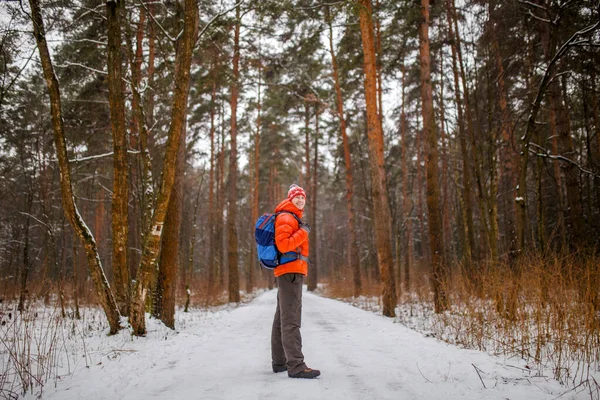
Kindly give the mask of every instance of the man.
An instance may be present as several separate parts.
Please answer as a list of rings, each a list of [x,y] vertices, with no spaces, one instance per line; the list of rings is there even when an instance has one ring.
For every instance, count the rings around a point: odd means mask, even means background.
[[[320,371],[308,368],[304,362],[304,357],[302,351],[302,340],[300,331],[301,321],[303,281],[308,272],[309,240],[310,226],[300,221],[306,201],[306,192],[300,187],[294,184],[289,189],[287,198],[278,205],[275,211],[278,215],[275,224],[275,243],[278,249],[282,254],[279,265],[274,270],[274,274],[277,280],[278,287],[277,306],[273,323],[271,342],[272,358],[272,368],[275,373],[287,371],[289,377],[311,379],[320,376]]]

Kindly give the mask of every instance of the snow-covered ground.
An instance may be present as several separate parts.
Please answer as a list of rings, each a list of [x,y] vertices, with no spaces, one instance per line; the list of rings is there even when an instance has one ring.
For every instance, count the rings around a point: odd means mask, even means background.
[[[322,376],[314,380],[289,379],[285,373],[273,374],[270,365],[270,329],[276,301],[276,290],[260,294],[255,300],[237,307],[231,305],[210,311],[194,309],[190,314],[178,313],[178,331],[172,331],[154,320],[149,320],[147,337],[141,338],[133,337],[125,330],[110,338],[104,332],[80,334],[79,345],[86,352],[79,355],[79,361],[69,363],[67,373],[48,382],[43,389],[43,399],[222,399],[326,399],[330,400],[371,399],[533,399],[590,399],[589,391],[572,390],[547,377],[535,377],[522,363],[500,359],[482,352],[460,349],[413,331],[389,319],[338,301],[304,292],[302,331],[306,361],[309,366],[321,370]],[[39,389],[25,398],[34,399]],[[61,367],[65,372],[67,367],[63,362]]]

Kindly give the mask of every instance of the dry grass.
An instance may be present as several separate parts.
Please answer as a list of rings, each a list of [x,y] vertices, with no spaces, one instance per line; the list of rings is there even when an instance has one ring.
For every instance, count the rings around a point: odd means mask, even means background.
[[[570,387],[587,386],[591,398],[600,399],[600,388],[592,375],[600,371],[600,258],[572,255],[558,257],[521,259],[517,264],[483,263],[477,265],[477,273],[470,277],[460,270],[454,271],[445,286],[450,299],[450,310],[436,315],[433,310],[433,294],[427,280],[426,268],[418,268],[412,273],[413,279],[410,293],[400,293],[396,318],[407,326],[461,347],[485,351],[498,355],[523,359],[532,373],[552,377]],[[322,290],[324,295],[345,300],[370,310],[379,310],[380,285],[376,283],[365,283],[362,299],[353,298],[351,282],[329,280]]]

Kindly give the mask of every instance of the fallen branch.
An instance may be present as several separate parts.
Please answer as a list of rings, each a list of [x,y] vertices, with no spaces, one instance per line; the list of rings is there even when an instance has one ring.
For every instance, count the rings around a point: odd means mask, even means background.
[[[476,371],[484,388],[484,389],[488,389],[487,388],[481,376],[480,371],[482,372],[484,371],[482,371],[472,363],[472,365]]]

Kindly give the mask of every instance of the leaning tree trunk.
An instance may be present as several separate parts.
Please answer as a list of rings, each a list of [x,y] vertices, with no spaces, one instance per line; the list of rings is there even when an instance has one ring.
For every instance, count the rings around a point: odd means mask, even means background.
[[[379,118],[377,107],[377,82],[376,61],[374,45],[374,35],[371,4],[370,0],[359,0],[358,4],[364,61],[364,70],[365,78],[364,83],[367,114],[367,128],[369,147],[369,161],[372,178],[372,186],[373,208],[375,220],[375,232],[377,247],[377,255],[381,274],[383,305],[383,315],[394,318],[397,299],[392,254],[392,241],[391,215],[387,195],[387,185],[386,172],[384,166],[384,148],[382,127]]]
[[[331,56],[334,81],[336,96],[337,111],[340,122],[340,130],[344,151],[344,156],[346,172],[345,176],[346,190],[346,204],[348,216],[347,230],[350,236],[348,241],[347,250],[347,261],[353,275],[354,295],[358,296],[362,293],[362,288],[360,268],[360,258],[358,254],[358,247],[356,229],[355,216],[352,205],[354,193],[353,186],[353,179],[350,147],[347,134],[342,95],[337,60],[334,50],[333,43],[332,21],[329,6],[326,9],[326,18],[329,28],[329,48]]]
[[[236,21],[234,39],[233,72],[233,79],[231,91],[231,137],[230,144],[231,148],[229,162],[227,225],[228,233],[228,266],[229,270],[228,279],[229,302],[240,303],[238,260],[239,259],[238,248],[237,219],[237,110],[239,91],[239,85],[240,33],[240,6],[236,8]]]
[[[420,54],[421,72],[420,76],[422,107],[423,127],[427,144],[426,159],[426,182],[428,217],[428,226],[433,272],[433,282],[435,313],[444,312],[448,307],[448,300],[446,295],[445,286],[447,278],[447,270],[444,260],[444,253],[443,236],[439,233],[443,230],[440,209],[440,201],[438,167],[438,149],[437,136],[433,108],[433,100],[431,78],[429,36],[429,0],[421,0],[422,21],[420,28]]]
[[[155,265],[161,241],[163,226],[175,178],[176,161],[187,107],[187,101],[190,77],[190,71],[192,51],[195,43],[198,12],[196,0],[185,0],[184,21],[183,35],[178,40],[182,41],[176,56],[175,83],[171,120],[164,158],[160,189],[157,198],[157,202],[150,226],[151,232],[145,235],[142,257],[133,291],[130,312],[130,321],[134,335],[142,335],[146,334],[145,321],[145,304],[152,277],[155,273]]]
[[[122,0],[106,1],[107,10],[108,58],[108,79],[110,118],[113,141],[114,156],[113,169],[114,174],[112,200],[112,228],[113,240],[112,264],[114,276],[115,295],[121,315],[128,315],[130,296],[129,286],[130,282],[129,269],[127,258],[129,229],[128,218],[128,172],[127,149],[127,135],[125,123],[125,99],[122,75],[121,50],[121,17],[123,5]]]
[[[51,99],[51,115],[60,174],[60,181],[63,207],[66,217],[80,239],[84,247],[92,278],[99,301],[107,317],[111,334],[116,333],[120,327],[119,320],[120,316],[117,304],[103,270],[97,248],[96,242],[91,232],[83,220],[75,204],[65,138],[59,85],[53,67],[45,36],[45,32],[39,0],[30,0],[34,34],[39,53],[44,75]]]
[[[176,164],[175,181],[172,189],[164,225],[164,231],[160,253],[157,282],[154,295],[153,308],[153,316],[160,319],[168,328],[175,329],[175,294],[177,279],[177,274],[181,264],[179,255],[183,200],[183,190],[186,154],[185,156],[186,132],[185,123],[182,127],[183,131],[181,135]]]

